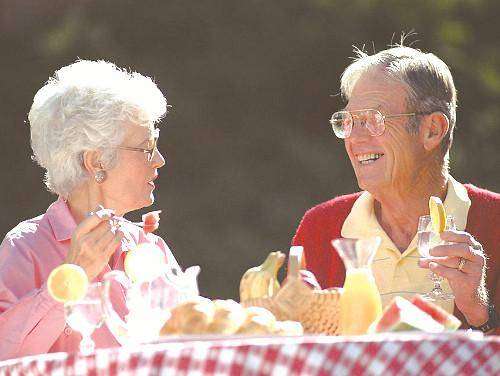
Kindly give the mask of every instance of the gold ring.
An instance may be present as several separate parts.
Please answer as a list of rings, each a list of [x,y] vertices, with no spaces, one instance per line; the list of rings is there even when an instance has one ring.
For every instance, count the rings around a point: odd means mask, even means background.
[[[461,256],[459,262],[458,267],[457,269],[462,272],[466,262],[466,259],[462,258]]]

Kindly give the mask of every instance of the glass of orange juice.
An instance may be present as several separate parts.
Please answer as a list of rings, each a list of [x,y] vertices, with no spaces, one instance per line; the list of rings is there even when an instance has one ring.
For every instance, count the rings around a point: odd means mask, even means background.
[[[345,264],[346,276],[342,294],[340,298],[340,326],[342,335],[355,335],[366,334],[370,325],[382,314],[382,307],[381,298],[372,273],[371,265],[376,252],[381,242],[381,237],[374,237],[365,239],[353,239],[341,238],[332,240],[332,244],[339,254]]]

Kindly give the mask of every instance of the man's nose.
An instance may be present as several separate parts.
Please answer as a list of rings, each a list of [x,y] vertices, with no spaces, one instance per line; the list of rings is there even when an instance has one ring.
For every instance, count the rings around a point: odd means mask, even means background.
[[[370,131],[368,130],[366,122],[363,122],[359,120],[354,120],[353,124],[349,138],[352,139],[361,139],[371,137]]]

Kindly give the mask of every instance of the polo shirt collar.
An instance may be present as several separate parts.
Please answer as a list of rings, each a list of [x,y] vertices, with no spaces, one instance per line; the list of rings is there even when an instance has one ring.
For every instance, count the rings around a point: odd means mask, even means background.
[[[369,192],[365,191],[358,197],[344,223],[341,232],[342,236],[348,238],[362,238],[378,236],[382,237],[382,244],[389,248],[399,252],[397,248],[392,241],[379,224],[374,211],[374,198]],[[454,179],[452,176],[448,176],[447,192],[444,204],[446,212],[454,217],[457,229],[462,231],[466,228],[468,210],[469,210],[471,203],[465,187]],[[404,256],[414,251],[416,247],[416,234],[402,256]]]
[[[456,226],[458,230],[463,231],[465,230],[467,223],[467,218],[469,209],[471,205],[471,201],[468,195],[466,188],[462,184],[458,182],[451,176],[449,176],[448,185],[448,190],[444,205],[447,214],[454,217]]]
[[[47,217],[55,237],[57,241],[63,241],[70,240],[75,229],[77,225],[73,217],[65,200],[60,196],[57,201],[56,201],[50,205],[46,212]]]

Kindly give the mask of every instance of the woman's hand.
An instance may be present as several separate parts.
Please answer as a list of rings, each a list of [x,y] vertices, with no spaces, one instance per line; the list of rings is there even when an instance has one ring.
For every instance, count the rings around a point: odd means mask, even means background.
[[[487,308],[487,292],[485,279],[486,273],[485,265],[486,261],[481,244],[474,239],[469,233],[460,231],[446,231],[441,234],[441,238],[445,241],[453,243],[434,247],[430,251],[430,258],[420,260],[420,266],[429,269],[442,277],[447,278],[455,296],[455,303],[457,307],[464,315],[469,323],[475,326],[480,325],[487,321],[488,317]]]
[[[123,236],[122,232],[112,225],[111,219],[113,215],[112,211],[106,209],[102,209],[93,213],[79,224],[72,235],[70,250],[65,260],[65,263],[71,263],[81,266],[85,271],[90,281],[91,281],[101,272],[120,243]]]

